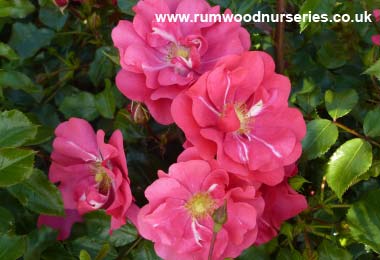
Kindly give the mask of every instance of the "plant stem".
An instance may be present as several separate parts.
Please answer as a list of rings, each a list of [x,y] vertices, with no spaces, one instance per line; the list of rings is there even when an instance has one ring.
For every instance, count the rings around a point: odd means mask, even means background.
[[[212,260],[213,253],[216,240],[217,236],[217,232],[214,231],[213,234],[212,239],[210,245],[209,253],[208,258],[208,260]]]
[[[349,204],[338,204],[334,205],[328,205],[329,208],[349,208],[352,206]]]
[[[283,22],[278,22],[276,25],[275,45],[276,49],[276,64],[277,72],[282,74],[283,73],[285,68],[284,55],[284,41],[285,27],[285,23]],[[281,14],[285,13],[286,9],[286,0],[277,0],[277,14]]]
[[[353,135],[363,139],[380,148],[380,143],[379,143],[368,137],[363,135],[352,129],[340,123],[336,122],[334,122],[335,125],[340,128]]]

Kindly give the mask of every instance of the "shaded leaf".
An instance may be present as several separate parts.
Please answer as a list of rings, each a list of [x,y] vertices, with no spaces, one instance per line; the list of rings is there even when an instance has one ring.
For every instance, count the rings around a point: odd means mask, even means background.
[[[0,207],[0,235],[9,233],[7,234],[13,233],[15,226],[15,220],[12,214],[6,209],[2,207]]]
[[[28,76],[22,73],[15,71],[8,71],[0,70],[0,86],[5,87],[7,87],[18,90],[22,90],[26,92],[27,93],[31,94],[39,92],[39,89],[32,81]]]
[[[314,159],[326,153],[330,148],[337,140],[339,131],[335,125],[330,120],[322,119],[319,119],[311,121],[307,124],[307,133],[302,143],[303,147],[304,153],[309,160]]]
[[[364,128],[364,132],[366,136],[375,137],[379,137],[380,135],[380,125],[379,121],[380,117],[380,108],[378,108],[374,110],[367,113],[367,115],[365,116],[363,128]]]
[[[364,72],[365,74],[376,77],[376,78],[380,79],[380,59],[378,60],[370,67]]]
[[[34,5],[28,0],[0,0],[0,17],[25,18],[24,17],[33,12],[35,9]]]
[[[22,256],[24,253],[26,242],[25,236],[21,236],[5,234],[0,236],[0,259],[9,260],[15,260]]]
[[[27,244],[25,253],[24,258],[26,260],[31,260],[40,259],[42,252],[52,244],[53,244],[56,238],[57,238],[58,232],[52,229],[45,226],[42,226],[42,227],[34,231],[28,235],[27,240]]]
[[[362,175],[369,169],[372,163],[372,148],[370,144],[362,139],[357,138],[348,141],[338,148],[334,154],[331,157],[328,164],[326,177],[329,185],[335,192],[340,199],[347,189],[355,183],[361,180]]]
[[[33,174],[30,177],[30,178],[18,184],[12,186],[7,189],[12,195],[18,199],[20,203],[29,209],[37,213],[47,215],[53,215],[64,216],[63,203],[60,193],[55,185],[48,180],[44,173],[39,170],[35,169]]]
[[[19,58],[18,56],[12,48],[8,45],[4,43],[0,42],[0,57],[4,57],[8,59],[9,60],[17,60]]]
[[[54,36],[54,31],[45,28],[39,29],[34,25],[30,23],[26,24],[17,22],[13,24],[11,37],[9,43],[12,48],[15,49],[21,58],[27,58],[31,57],[37,53],[40,49],[48,45]]]
[[[109,80],[107,80],[106,86],[104,90],[100,93],[96,95],[96,107],[98,111],[103,117],[111,119],[115,116],[114,115],[116,108],[116,103],[111,84]]]
[[[16,110],[6,111],[0,113],[0,147],[16,147],[21,146],[27,142],[27,141],[31,140],[36,136],[37,132],[37,126],[33,125],[29,119],[21,112]]]
[[[114,231],[110,237],[110,241],[115,247],[119,247],[124,246],[134,241],[138,238],[138,233],[136,229],[132,224],[128,223],[120,228]]]
[[[325,240],[319,245],[318,249],[319,259],[322,260],[349,260],[353,258],[351,254],[346,250],[342,248],[339,247],[330,241]]]
[[[327,110],[330,116],[335,120],[348,114],[354,107],[357,103],[359,98],[355,90],[353,89],[349,89],[339,92],[334,92],[330,90],[326,91],[325,96],[325,102]]]
[[[63,101],[59,107],[59,110],[64,114],[66,118],[75,117],[83,118],[89,121],[91,121],[98,117],[98,112],[96,108],[96,104],[94,95],[90,93],[86,92],[80,92],[80,93],[65,97]]]
[[[111,78],[115,75],[113,75],[114,71],[113,66],[114,66],[112,62],[104,53],[106,53],[110,51],[110,47],[102,47],[96,51],[94,60],[90,65],[89,71],[88,73],[90,78],[92,82],[95,86],[99,86],[106,78]]]
[[[39,12],[39,18],[43,24],[49,27],[58,31],[58,30],[62,29],[66,22],[68,17],[68,13],[66,12],[62,13],[56,6],[47,6],[40,9]]]
[[[5,148],[0,150],[0,187],[5,187],[13,185],[18,183],[29,177],[33,171],[34,158],[35,152],[30,150],[24,150],[12,148]]]
[[[142,240],[137,248],[132,251],[132,258],[135,260],[157,260],[161,259],[156,254],[154,250],[153,243],[149,241],[145,240]]]
[[[380,253],[380,216],[378,212],[380,207],[380,190],[373,190],[367,194],[359,201],[354,204],[349,210],[347,214],[347,219],[352,236],[358,241],[368,246],[378,253]]]

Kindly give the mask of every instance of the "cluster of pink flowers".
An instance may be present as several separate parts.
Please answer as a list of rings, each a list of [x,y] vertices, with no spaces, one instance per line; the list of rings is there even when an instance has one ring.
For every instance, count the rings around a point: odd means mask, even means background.
[[[256,51],[250,52],[250,37],[248,32],[236,22],[194,23],[158,23],[155,19],[155,14],[172,14],[219,13],[220,7],[212,7],[204,0],[140,0],[133,10],[136,14],[132,22],[122,20],[111,34],[115,45],[119,50],[121,69],[116,78],[116,83],[120,91],[131,100],[144,103],[155,120],[162,124],[174,123],[185,133],[184,151],[166,173],[159,170],[157,180],[144,191],[149,203],[139,210],[133,203],[121,135],[119,131],[114,132],[108,144],[104,144],[104,132],[100,129],[96,135],[88,123],[79,119],[73,119],[60,125],[57,129],[49,178],[54,182],[59,182],[67,214],[66,218],[41,216],[40,223],[62,228],[61,238],[68,237],[71,223],[81,220],[81,215],[96,209],[103,209],[112,217],[111,230],[120,227],[128,218],[135,223],[140,234],[145,238],[154,242],[157,254],[164,259],[206,259],[211,251],[213,259],[235,258],[250,246],[262,244],[276,236],[281,225],[284,221],[298,214],[307,207],[306,199],[291,188],[287,180],[297,173],[296,163],[302,152],[301,141],[307,131],[302,115],[297,109],[289,107],[290,81],[284,76],[276,73],[274,62],[267,53]]]

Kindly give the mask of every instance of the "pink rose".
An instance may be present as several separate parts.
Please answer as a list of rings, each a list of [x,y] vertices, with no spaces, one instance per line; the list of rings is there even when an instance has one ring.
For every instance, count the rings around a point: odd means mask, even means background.
[[[136,214],[137,207],[132,204],[132,197],[123,145],[123,139],[120,131],[115,131],[111,137],[107,145],[104,141],[104,131],[100,130],[95,134],[94,130],[88,122],[81,119],[73,118],[68,121],[60,124],[55,131],[56,138],[53,143],[52,162],[49,173],[49,179],[54,183],[59,183],[58,187],[62,194],[64,205],[66,212],[66,218],[56,217],[41,216],[39,220],[39,225],[45,224],[54,227],[59,228],[61,232],[58,239],[64,239],[68,237],[70,233],[71,225],[75,222],[80,220],[80,216],[91,211],[99,209],[104,209],[107,214],[111,216],[111,230],[116,229],[126,223],[127,214],[131,217]]]
[[[380,9],[376,9],[374,10],[373,11],[373,15],[375,19],[375,22],[380,22]]]
[[[218,163],[229,172],[245,176],[259,182],[274,186],[284,179],[284,166],[292,164],[300,157],[302,150],[301,141],[307,131],[302,115],[297,109],[288,107],[288,100],[290,89],[290,83],[287,77],[275,73],[273,60],[269,55],[263,52],[247,52],[241,55],[233,55],[224,58],[217,63],[214,69],[206,73],[188,90],[179,95],[174,101],[172,107],[172,114],[176,124],[184,131],[188,142],[196,147],[203,159],[209,160],[216,155]]]
[[[211,22],[207,23],[201,22],[192,23],[184,22],[157,22],[154,14],[189,14],[192,19],[194,14],[219,14],[220,10],[219,6],[212,7],[204,0],[140,0],[133,9],[136,14],[132,22],[126,21],[120,21],[117,27],[113,29],[112,36],[115,46],[119,49],[120,55],[121,70],[116,77],[116,83],[120,91],[129,99],[145,103],[153,117],[161,124],[169,124],[173,122],[170,110],[172,100],[183,90],[187,88],[206,71],[212,68],[221,57],[232,54],[239,54],[250,48],[250,37],[248,32],[235,22]],[[230,14],[230,9],[224,12]],[[227,41],[222,37],[228,37]]]
[[[379,46],[380,46],[380,35],[373,35],[371,38],[373,44]]]
[[[303,195],[299,194],[294,190],[291,187],[288,183],[288,178],[295,175],[297,172],[297,168],[294,164],[285,168],[287,178],[281,183],[273,187],[265,185],[262,186],[259,191],[264,199],[265,203],[264,213],[260,216],[258,221],[259,231],[255,244],[258,245],[268,242],[277,235],[283,222],[297,215],[303,211],[308,207],[306,199]]]
[[[138,216],[138,230],[143,237],[154,242],[156,251],[159,256],[167,260],[174,259],[207,259],[210,248],[214,224],[212,216],[216,209],[223,205],[226,200],[227,208],[227,221],[217,235],[212,259],[224,259],[230,257],[237,257],[245,249],[256,241],[257,231],[256,219],[263,209],[263,200],[257,197],[254,186],[228,188],[229,180],[227,172],[204,160],[190,160],[173,164],[169,169],[169,174],[159,171],[159,179],[146,189],[145,194],[149,203],[142,208]],[[192,155],[181,156],[184,161]]]

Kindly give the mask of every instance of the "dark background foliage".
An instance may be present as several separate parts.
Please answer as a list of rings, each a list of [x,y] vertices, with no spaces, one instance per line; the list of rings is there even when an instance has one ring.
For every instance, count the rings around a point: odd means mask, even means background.
[[[0,174],[0,259],[105,259],[158,259],[151,243],[139,237],[134,226],[127,224],[109,236],[109,219],[102,211],[86,214],[84,223],[76,224],[69,240],[60,243],[55,240],[57,232],[47,227],[36,229],[37,214],[63,215],[62,201],[58,190],[47,178],[54,127],[70,117],[81,117],[91,122],[96,129],[104,129],[108,135],[115,129],[121,129],[124,137],[133,192],[139,205],[145,205],[144,189],[155,180],[157,169],[166,170],[181,151],[183,136],[175,126],[164,127],[145,119],[141,113],[134,117],[126,108],[130,103],[117,91],[114,80],[118,67],[118,57],[110,38],[111,31],[120,19],[133,19],[131,8],[137,0],[119,0],[116,6],[107,1],[86,1],[82,4],[74,2],[61,12],[50,0],[0,0]],[[380,90],[379,81],[380,73],[379,48],[371,44],[371,36],[380,32],[377,23],[286,23],[284,38],[275,37],[276,24],[264,23],[243,24],[250,31],[253,49],[264,50],[275,56],[277,47],[277,61],[284,63],[286,75],[290,77],[293,87],[290,104],[302,110],[308,125],[308,133],[303,143],[304,153],[299,163],[300,175],[290,180],[292,186],[307,197],[310,207],[299,216],[283,225],[279,237],[264,245],[247,249],[239,259],[376,259],[380,250],[380,155]],[[380,1],[288,0],[286,7],[287,13],[343,13],[354,14],[380,7]],[[210,4],[218,4],[237,13],[275,13],[277,1],[251,0],[212,0]]]

